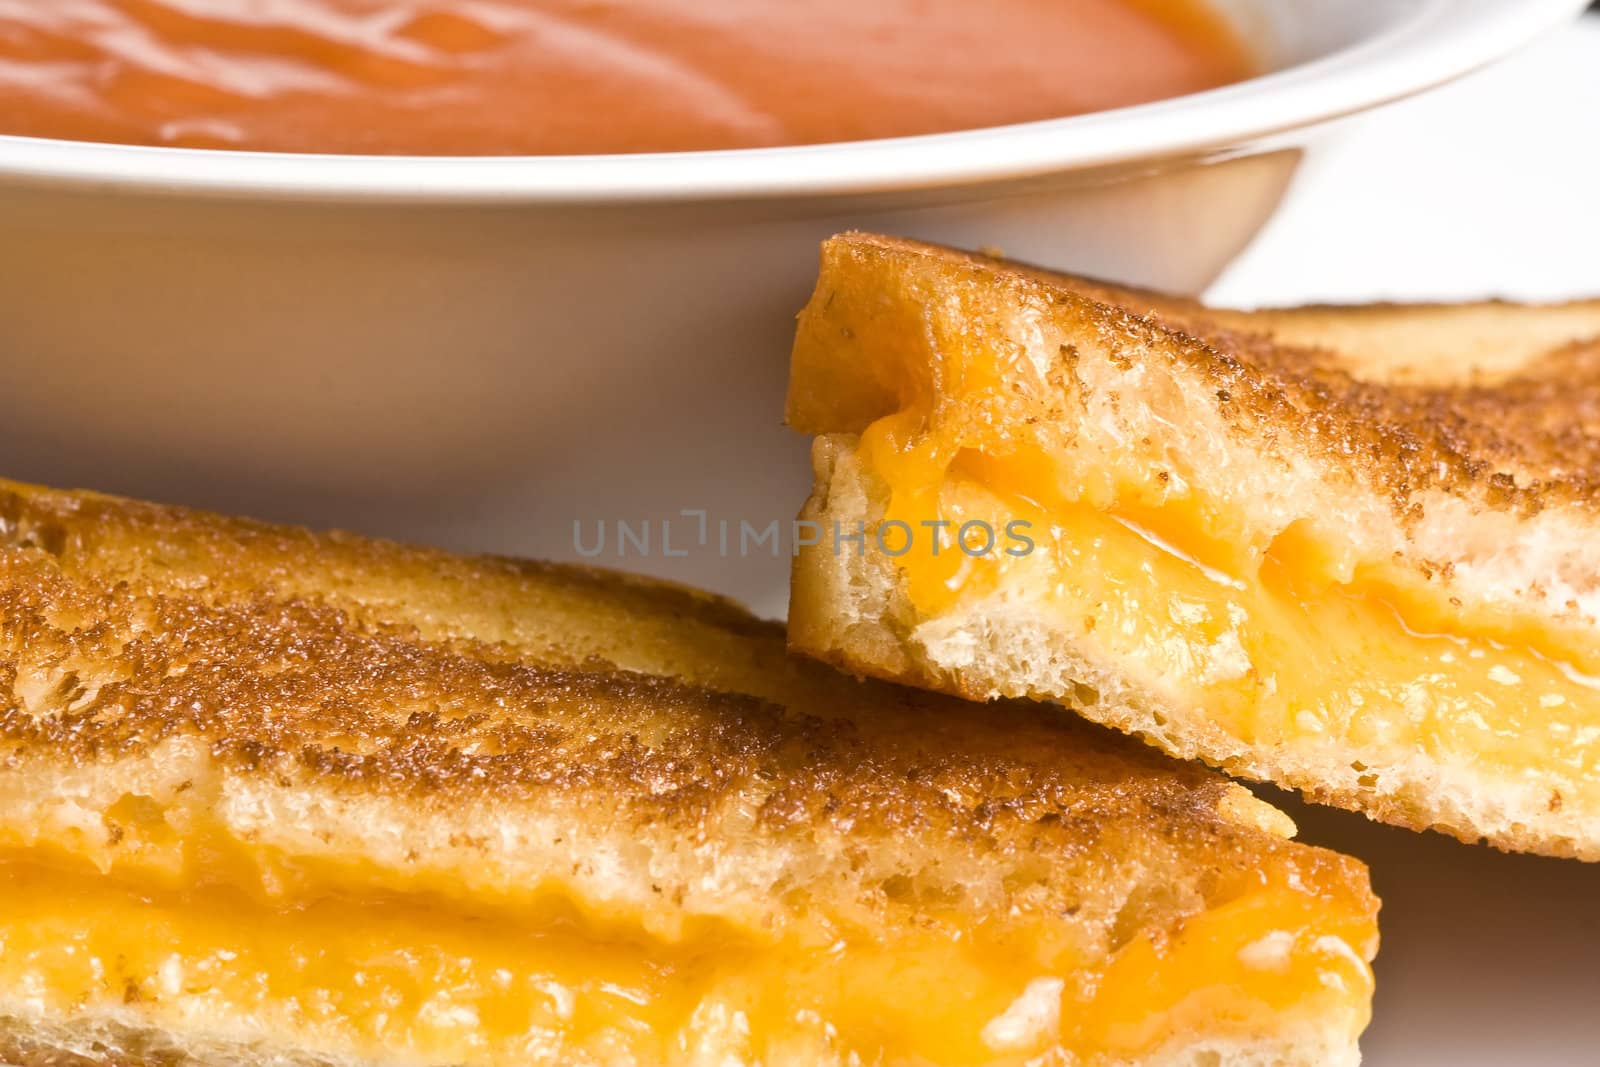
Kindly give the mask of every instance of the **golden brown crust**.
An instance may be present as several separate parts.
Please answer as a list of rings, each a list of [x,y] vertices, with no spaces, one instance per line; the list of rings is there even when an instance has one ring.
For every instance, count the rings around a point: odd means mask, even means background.
[[[571,648],[563,665],[519,661],[517,649],[483,643],[465,634],[427,641],[402,620],[353,618],[336,597],[278,596],[242,566],[274,556],[285,573],[325,547],[313,534],[240,522],[232,528],[246,552],[199,590],[188,592],[108,556],[100,539],[108,523],[126,522],[168,545],[197,549],[212,560],[227,548],[225,520],[103,498],[28,497],[7,492],[8,534],[0,564],[0,607],[6,620],[0,687],[22,695],[0,714],[0,735],[16,749],[43,748],[64,761],[88,763],[140,754],[179,733],[206,739],[219,757],[245,770],[285,757],[313,772],[377,790],[514,793],[575,788],[641,791],[635,799],[669,815],[725,782],[779,759],[812,766],[820,778],[856,777],[841,799],[899,822],[907,790],[841,758],[862,743],[857,724],[791,714],[778,704],[624,670]],[[483,559],[476,580],[560,581],[620,594],[646,610],[696,614],[732,635],[776,646],[782,632],[718,602],[629,578]],[[1148,800],[1163,806],[1199,785],[1215,793],[1221,784],[1193,770],[1170,768],[1130,751],[1136,765],[1108,775],[1113,780],[1136,769],[1160,770]],[[990,744],[960,757],[932,748],[929,773],[958,768],[975,789],[998,769],[983,765],[1015,746]],[[335,535],[328,540],[374,567],[426,564],[427,553]],[[1085,783],[1107,776],[1097,757],[1123,747],[1100,735],[1077,730],[1091,749],[1069,754]],[[651,746],[639,741],[655,719],[669,726]],[[881,689],[871,695],[917,704],[918,699]],[[789,800],[774,807],[789,818],[800,814]],[[886,707],[877,726],[898,717]]]
[[[1175,764],[1115,735],[1023,703],[973,708],[900,689],[855,682],[784,655],[782,631],[722,602],[637,579],[495,559],[464,559],[341,535],[319,535],[96,496],[0,486],[0,695],[0,764],[26,756],[70,766],[137,757],[174,736],[202,739],[233,774],[281,775],[287,769],[334,786],[413,797],[536,799],[602,796],[622,802],[639,822],[698,829],[733,789],[756,778],[772,783],[757,819],[770,832],[820,823],[876,834],[910,831],[985,838],[994,849],[1082,856],[1103,835],[1156,835],[1208,867],[1248,867],[1284,847],[1312,855],[1218,812],[1231,786],[1197,767]],[[397,603],[381,612],[370,607],[393,596],[393,576],[432,568],[461,571],[460,609],[520,597],[533,615],[575,588],[600,611],[624,605],[643,630],[660,623],[701,648],[648,649],[662,672],[703,655],[732,661],[729,676],[783,662],[760,695],[705,687],[717,678],[619,671],[604,655],[627,634],[575,635],[557,658],[527,620],[502,620],[490,641],[420,616]]]
[[[1209,309],[1198,303],[894,238],[852,232],[832,239],[824,247],[824,287],[861,279],[926,295],[934,290],[966,302],[977,333],[990,303],[1034,308],[1128,348],[1147,349],[1197,377],[1238,434],[1290,438],[1328,466],[1360,478],[1389,500],[1402,520],[1411,514],[1417,496],[1438,490],[1528,515],[1557,502],[1592,510],[1600,506],[1600,301],[1553,309],[1499,307],[1504,315],[1554,314],[1573,328],[1593,327],[1593,335],[1553,349],[1528,352],[1525,363],[1477,373],[1468,362],[1418,375],[1416,365],[1397,357],[1388,364],[1356,361],[1345,353],[1294,343],[1312,332],[1295,320],[1314,321],[1324,308],[1255,314]],[[791,424],[808,433],[859,432],[873,419],[897,409],[893,384],[840,382],[820,366],[800,363],[795,368],[789,408]],[[831,295],[819,289],[813,310],[802,322],[797,354],[839,346],[810,344],[805,331],[828,327],[821,309]],[[1494,306],[1477,305],[1470,314],[1489,315]],[[1062,352],[1062,371],[1070,372],[1071,353]],[[886,307],[901,293],[879,297]]]
[[[1600,857],[1600,807],[1587,748],[1595,711],[1583,684],[1594,672],[1600,614],[1600,555],[1591,528],[1600,490],[1600,301],[1541,308],[1491,304],[1238,312],[887,238],[853,234],[828,242],[815,298],[801,317],[789,397],[791,422],[820,434],[808,520],[873,528],[894,514],[994,514],[1037,508],[1061,526],[1032,558],[946,580],[876,552],[863,559],[813,550],[797,559],[790,633],[794,645],[852,670],[973,698],[1030,696],[1067,702],[1092,719],[1148,738],[1171,754],[1286,785],[1401,825],[1438,828],[1467,840],[1563,856]],[[1327,635],[1329,659],[1347,664],[1299,687],[1278,684],[1299,662],[1273,642],[1314,649],[1323,629],[1295,630],[1292,620],[1347,593],[1383,610],[1370,619],[1450,644],[1467,643],[1469,659],[1507,648],[1541,671],[1554,662],[1565,679],[1536,684],[1508,666],[1460,687],[1424,653],[1382,661],[1399,683],[1346,690],[1378,676],[1379,647],[1364,629]],[[1224,592],[1201,594],[1219,628],[1184,628],[1188,592],[1149,582],[1121,616],[1155,622],[1153,640],[1105,638],[1102,584],[1064,611],[1060,590],[1079,574],[1131,575],[1139,557],[1105,546],[1096,532],[1108,517],[1220,589],[1265,589],[1262,612]],[[1484,701],[1516,726],[1481,731]],[[1243,694],[1210,688],[1217,677],[1249,682]]]
[[[872,961],[904,951],[912,973],[930,945],[999,962],[1007,983],[1061,968],[1085,982],[1136,939],[1168,944],[1192,917],[1262,891],[1302,893],[1308,914],[1370,960],[1377,905],[1359,861],[1285,840],[1283,818],[1220,776],[1035,704],[978,705],[848,677],[786,653],[782,629],[702,594],[602,572],[449,555],[337,534],[321,535],[102,497],[0,484],[0,875],[40,862],[62,880],[202,911],[219,907],[270,934],[329,899],[414,917],[423,940],[454,922],[532,946],[543,934],[599,952],[638,952],[653,968],[687,960],[659,1046],[741,1063],[771,1035],[695,1038],[702,1007],[742,1003],[743,973],[793,958],[849,975],[854,953]],[[273,990],[262,1012],[225,1012],[205,988],[148,979],[132,1001],[88,984],[46,1003],[0,988],[0,1053],[30,1065],[243,1064],[300,1067],[388,1062],[370,1042],[303,1024],[299,1006]],[[1239,1034],[1227,1018],[1184,1019],[1163,1062],[1200,1062],[1220,1048],[1294,1049],[1307,1062],[1352,1061],[1370,990],[1363,982],[1332,992],[1311,984],[1274,1026]],[[837,1052],[832,1021],[822,1014],[796,1039],[807,1063]],[[603,1035],[562,1063],[662,1062],[609,1050]],[[804,1021],[782,1004],[752,1030]]]

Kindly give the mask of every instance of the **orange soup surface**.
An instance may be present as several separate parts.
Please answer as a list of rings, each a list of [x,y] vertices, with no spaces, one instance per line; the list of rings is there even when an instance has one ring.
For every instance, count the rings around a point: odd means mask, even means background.
[[[444,155],[577,154],[714,149],[815,143],[931,133],[1059,117],[1169,97],[1237,81],[1252,73],[1249,57],[1223,21],[1194,0],[0,0],[0,133],[133,144],[301,152]]]

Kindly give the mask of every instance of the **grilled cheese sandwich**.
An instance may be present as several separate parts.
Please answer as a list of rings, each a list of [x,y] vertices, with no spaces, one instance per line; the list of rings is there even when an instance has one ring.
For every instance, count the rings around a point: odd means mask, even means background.
[[[708,595],[603,572],[441,553],[226,519],[118,499],[0,483],[0,1063],[102,1067],[205,1065],[1057,1064],[1066,1065],[1352,1065],[1370,1003],[1376,903],[1358,861],[1289,841],[1287,818],[1212,772],[1171,761],[1114,733],[1028,705],[979,706],[846,676],[786,653],[782,630]]]
[[[941,535],[863,552],[824,537],[797,560],[790,635],[795,647],[856,671],[974,698],[1029,697],[1058,701],[1169,751],[1396,823],[1522,850],[1600,859],[1600,547],[1593,531],[1600,484],[1600,303],[1233,312],[897,240],[857,234],[831,240],[795,346],[789,421],[815,435],[816,484],[804,516],[825,529],[930,530]],[[1029,543],[975,551],[1016,522]],[[975,546],[953,540],[970,523]]]

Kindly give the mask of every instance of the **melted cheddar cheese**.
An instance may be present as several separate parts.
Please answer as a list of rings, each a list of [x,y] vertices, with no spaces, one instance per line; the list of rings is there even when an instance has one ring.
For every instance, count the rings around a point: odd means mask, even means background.
[[[1116,483],[1115,472],[1070,470],[1022,425],[975,434],[968,423],[958,439],[929,430],[929,419],[914,405],[873,423],[862,435],[858,455],[890,492],[884,519],[928,530],[923,524],[982,522],[997,530],[1022,519],[1034,544],[1026,554],[968,555],[949,542],[936,551],[930,537],[896,558],[909,599],[922,619],[932,619],[1005,590],[1040,605],[1090,658],[1116,664],[1139,684],[1198,711],[1245,744],[1272,748],[1327,734],[1346,746],[1403,747],[1442,762],[1469,761],[1491,773],[1517,778],[1531,767],[1545,768],[1600,805],[1600,652],[1585,637],[1503,609],[1469,609],[1394,562],[1358,560],[1305,519],[1261,544],[1241,532],[1241,519],[1189,484],[1173,484],[1156,500],[1145,485]]]
[[[1193,1034],[1251,1033],[1283,1011],[1338,1014],[1364,1026],[1375,928],[1370,910],[1319,891],[1294,871],[1244,875],[1228,900],[1191,917],[1170,937],[1139,936],[1092,966],[1067,956],[1041,962],[1029,944],[996,942],[982,930],[844,936],[831,945],[765,940],[711,923],[668,941],[625,923],[598,924],[561,899],[549,898],[516,914],[478,915],[423,894],[324,892],[278,902],[220,884],[179,889],[96,870],[66,857],[14,851],[0,858],[0,984],[11,1010],[108,1017],[235,1041],[269,1038],[325,1055],[381,1058],[384,1062],[514,1064],[618,1059],[668,1064],[711,1050],[774,1060],[834,1052],[869,1062],[1015,1062],[1056,1047],[1084,1057],[1133,1054]]]

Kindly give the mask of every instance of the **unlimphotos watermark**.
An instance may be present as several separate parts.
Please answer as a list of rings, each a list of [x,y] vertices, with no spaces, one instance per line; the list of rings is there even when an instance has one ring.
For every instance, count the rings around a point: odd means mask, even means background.
[[[924,520],[914,523],[892,518],[878,523],[771,519],[765,521],[714,517],[706,509],[686,509],[668,518],[573,520],[573,549],[583,558],[683,558],[695,554],[713,553],[721,558],[796,555],[809,547],[832,551],[836,555],[878,553],[897,558],[917,551],[936,556],[950,551],[971,558],[1028,556],[1035,548],[1031,522],[1019,518],[998,525],[984,520]]]

